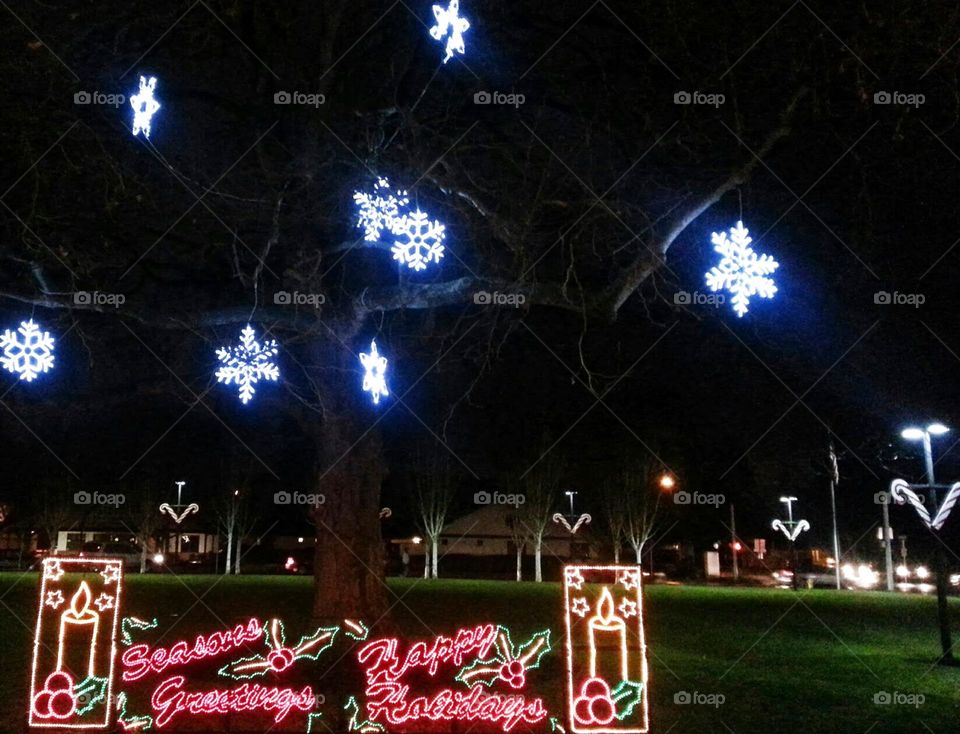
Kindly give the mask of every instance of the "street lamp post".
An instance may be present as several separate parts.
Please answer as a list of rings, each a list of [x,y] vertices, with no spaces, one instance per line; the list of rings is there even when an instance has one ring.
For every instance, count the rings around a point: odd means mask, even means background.
[[[798,498],[794,496],[783,496],[779,498],[781,502],[787,505],[787,510],[788,520],[785,522],[775,518],[772,524],[773,529],[782,531],[791,544],[793,563],[793,587],[795,591],[798,587],[798,557],[795,542],[800,533],[811,528],[808,521],[804,519],[794,521],[793,516],[792,505]]]
[[[572,519],[575,515],[574,510],[574,496],[578,493],[575,491],[565,491],[564,494],[569,498],[570,508],[570,515]]]
[[[945,665],[959,665],[953,655],[947,595],[948,585],[947,563],[942,544],[938,542],[935,553],[938,610],[942,655],[939,662]],[[938,503],[934,472],[931,437],[945,435],[950,429],[940,423],[932,423],[924,429],[910,427],[903,430],[900,435],[906,440],[922,442],[926,477],[931,503],[931,515],[937,511]],[[930,532],[935,532],[933,527]]]

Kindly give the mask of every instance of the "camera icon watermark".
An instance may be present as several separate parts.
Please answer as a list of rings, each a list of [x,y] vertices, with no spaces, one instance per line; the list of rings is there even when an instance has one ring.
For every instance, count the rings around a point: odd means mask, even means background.
[[[317,309],[326,303],[326,298],[325,294],[319,293],[302,293],[296,290],[292,293],[285,291],[279,291],[274,294],[273,300],[276,305],[308,306]]]
[[[702,305],[711,306],[718,308],[725,303],[725,295],[721,293],[705,293],[697,291],[691,293],[684,290],[674,293],[673,302],[678,305]]]
[[[304,505],[316,507],[325,504],[325,495],[318,493],[310,493],[279,491],[274,494],[274,503],[277,505]]]
[[[682,490],[677,492],[673,496],[674,504],[681,505],[708,506],[718,507],[726,502],[724,494],[712,494],[697,492],[690,492]]]
[[[926,295],[919,293],[902,293],[898,291],[891,292],[883,291],[876,291],[873,296],[874,304],[879,305],[895,305],[899,306],[904,305],[918,308],[924,304],[926,300]]]
[[[474,104],[479,105],[492,105],[511,106],[518,108],[525,103],[525,95],[518,93],[507,93],[496,91],[491,92],[487,91],[478,91],[473,96]]]
[[[878,505],[887,505],[894,504],[895,501],[889,491],[881,491],[874,494],[873,499],[874,503]],[[919,500],[922,504],[926,504],[926,495],[921,494],[917,495]]]
[[[125,495],[118,493],[108,493],[79,491],[73,494],[74,504],[84,506],[110,506],[117,508],[125,503]]]
[[[75,105],[99,105],[110,106],[117,108],[124,105],[126,101],[126,96],[122,94],[105,93],[98,91],[81,91],[74,93],[73,100]]]
[[[321,93],[309,93],[297,91],[279,91],[274,94],[274,104],[281,105],[295,105],[310,106],[317,108],[326,103],[326,96]]]
[[[509,494],[496,491],[492,492],[480,491],[474,494],[474,503],[478,505],[510,505],[517,507],[524,504],[526,500],[525,495],[521,494]]]
[[[92,292],[84,291],[78,291],[74,293],[74,304],[82,306],[110,306],[118,308],[125,303],[126,298],[124,294],[116,293],[107,293],[96,291]]]
[[[475,304],[480,305],[510,306],[518,308],[526,303],[526,296],[521,293],[504,293],[496,292],[478,291],[473,294],[473,300]]]
[[[717,709],[724,704],[726,699],[725,695],[720,693],[705,693],[697,691],[676,691],[673,697],[673,703],[676,705],[701,705],[712,706]]]
[[[874,693],[872,702],[876,705],[899,705],[912,706],[917,709],[925,703],[925,695],[918,693],[905,693],[896,691],[892,692],[886,691],[879,691]]]
[[[873,103],[879,105],[895,105],[910,106],[917,108],[925,103],[925,95],[917,93],[907,93],[896,91],[876,91],[873,96]]]
[[[698,91],[679,91],[674,94],[674,104],[681,105],[692,105],[711,106],[717,108],[725,103],[725,95],[718,93],[706,93]]]

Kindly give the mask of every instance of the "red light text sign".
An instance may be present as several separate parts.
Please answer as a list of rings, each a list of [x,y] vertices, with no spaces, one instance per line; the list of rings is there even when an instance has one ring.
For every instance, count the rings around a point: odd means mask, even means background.
[[[566,630],[567,684],[566,693],[570,730],[577,733],[642,733],[648,731],[647,666],[642,614],[641,572],[638,566],[565,566],[564,571],[564,595]]]

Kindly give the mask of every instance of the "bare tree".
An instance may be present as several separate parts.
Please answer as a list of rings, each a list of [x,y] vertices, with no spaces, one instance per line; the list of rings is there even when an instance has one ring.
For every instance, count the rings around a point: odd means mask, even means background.
[[[635,552],[636,562],[640,566],[645,546],[658,527],[661,494],[659,488],[654,485],[654,475],[656,467],[650,461],[635,461],[625,466],[615,488],[621,495],[625,537]]]
[[[51,490],[44,488],[41,492],[33,514],[34,521],[48,539],[50,552],[55,555],[57,551],[59,533],[72,525],[71,521],[74,516],[74,509],[68,500],[69,490]]]
[[[127,510],[127,528],[131,533],[140,547],[140,564],[139,573],[144,574],[147,569],[149,547],[162,525],[162,517],[158,507],[157,495],[152,486],[147,484],[137,487],[132,493],[128,491],[128,495],[133,494],[133,501],[125,503]]]
[[[238,509],[236,517],[235,538],[236,547],[233,557],[233,573],[236,575],[240,574],[240,563],[242,559],[242,541],[252,532],[258,521],[258,515],[252,510],[250,499],[248,495],[241,493],[236,497]]]
[[[526,527],[523,521],[523,517],[518,509],[506,517],[510,533],[511,540],[515,547],[516,559],[516,581],[522,581],[522,559],[527,540],[527,536]]]
[[[224,568],[224,575],[231,574],[234,538],[240,524],[241,515],[243,511],[240,499],[240,491],[235,489],[219,499],[215,506],[215,511],[219,528],[226,536],[226,560]]]
[[[438,578],[438,552],[439,538],[446,523],[446,519],[456,486],[456,476],[446,455],[441,456],[435,451],[419,452],[416,467],[415,486],[418,516],[418,520],[426,540],[424,574],[424,578]]]
[[[612,545],[615,565],[620,563],[622,547],[625,537],[626,516],[624,499],[625,495],[621,489],[618,481],[612,480],[603,484],[601,490],[602,512]]]
[[[521,508],[522,522],[526,531],[526,536],[534,551],[535,582],[542,582],[542,557],[543,539],[550,524],[556,503],[562,471],[562,461],[548,452],[525,476],[523,484],[525,501]]]

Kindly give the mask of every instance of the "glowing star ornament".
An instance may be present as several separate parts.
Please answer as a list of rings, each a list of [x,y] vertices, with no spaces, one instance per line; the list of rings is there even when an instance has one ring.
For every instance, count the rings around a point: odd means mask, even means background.
[[[424,270],[430,262],[438,263],[444,254],[445,226],[438,221],[431,222],[428,215],[419,209],[402,217],[394,231],[396,238],[392,250],[394,259],[416,271]]]
[[[385,377],[388,364],[388,360],[380,355],[377,349],[375,339],[371,343],[371,349],[369,353],[362,353],[358,356],[365,371],[362,387],[364,392],[370,392],[375,405],[379,403],[381,395],[389,395]]]
[[[30,382],[40,374],[49,371],[54,365],[54,340],[48,332],[42,331],[32,319],[21,323],[16,331],[6,329],[0,337],[0,348],[2,352],[0,363],[7,371],[17,375],[22,380]]]
[[[446,54],[443,61],[444,64],[452,58],[455,52],[463,55],[465,51],[465,43],[463,35],[470,27],[469,21],[459,15],[460,5],[459,0],[450,0],[446,9],[439,5],[433,5],[432,10],[436,20],[436,25],[430,28],[429,32],[434,39],[439,41],[447,37]]]
[[[358,209],[358,217],[357,226],[363,229],[365,234],[364,240],[374,242],[380,240],[383,230],[392,233],[399,233],[403,216],[402,211],[409,203],[409,198],[407,192],[402,190],[392,191],[388,178],[379,178],[374,187],[372,193],[357,191],[353,197]]]
[[[134,112],[132,127],[132,133],[135,137],[142,132],[145,138],[149,139],[151,130],[151,121],[154,114],[160,109],[161,105],[153,96],[157,81],[156,77],[147,77],[140,76],[139,91],[130,97],[130,102]]]
[[[736,227],[731,228],[729,238],[726,232],[712,234],[712,241],[715,251],[723,256],[719,264],[705,274],[706,284],[712,291],[725,290],[733,295],[732,304],[739,317],[747,313],[751,297],[772,298],[778,290],[772,278],[766,277],[779,267],[779,263],[767,254],[758,256],[754,250],[749,246],[752,240],[742,222],[738,221]]]
[[[278,353],[276,340],[265,340],[262,344],[255,339],[255,330],[248,324],[241,332],[240,345],[219,349],[215,352],[222,366],[216,372],[217,381],[226,384],[236,384],[239,388],[239,398],[245,405],[255,394],[255,386],[260,380],[277,381],[279,377],[279,369],[273,360]]]
[[[647,685],[648,673],[642,614],[642,603],[639,569],[627,566],[565,566],[564,571],[564,590],[566,630],[566,690],[569,731],[576,733],[641,733],[649,731]]]

